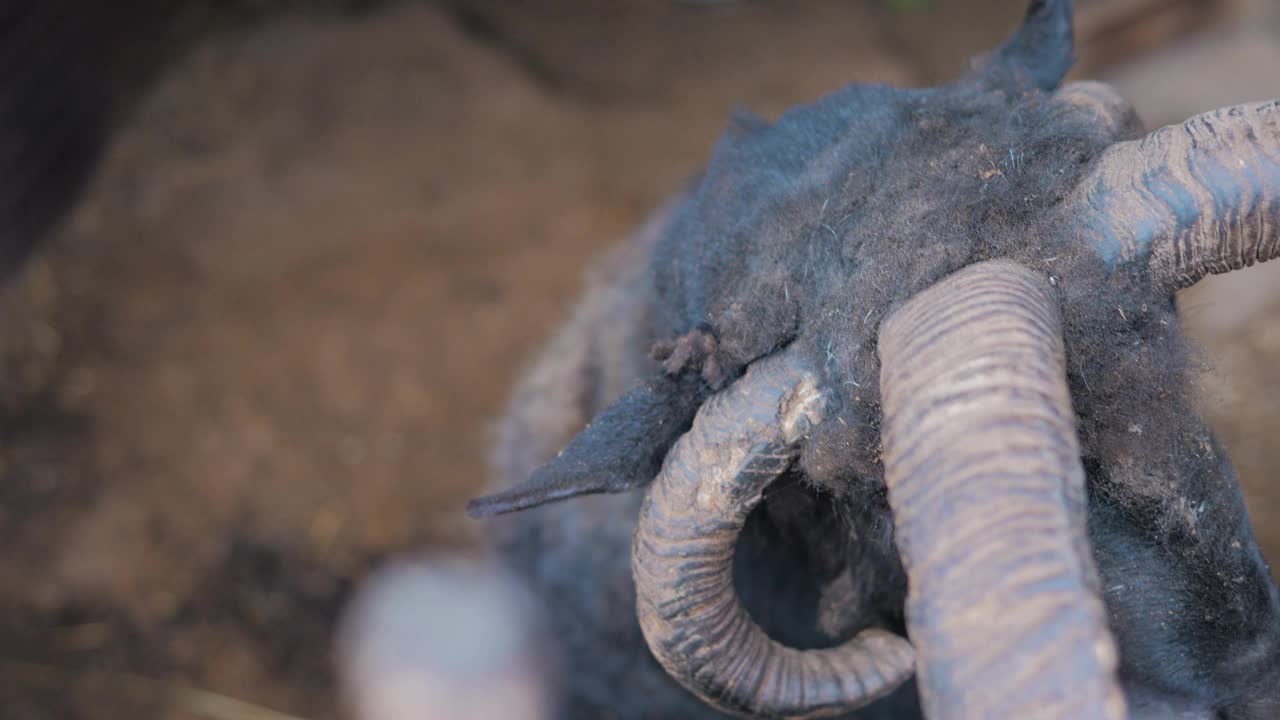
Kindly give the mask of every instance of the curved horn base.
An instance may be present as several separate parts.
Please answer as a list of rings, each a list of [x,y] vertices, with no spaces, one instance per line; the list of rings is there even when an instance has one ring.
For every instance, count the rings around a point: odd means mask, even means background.
[[[1111,262],[1146,263],[1155,282],[1170,291],[1191,286],[1207,275],[1229,272],[1280,256],[1280,100],[1225,108],[1194,117],[1179,125],[1161,128],[1141,139],[1109,146],[1063,208],[1071,222],[1081,226],[1100,254]]]
[[[1085,535],[1085,487],[1066,376],[1061,324],[1052,290],[1041,277],[1011,262],[993,261],[968,267],[916,296],[883,324],[880,337],[884,459],[889,502],[895,519],[896,539],[908,575],[907,630],[919,653],[918,670],[923,705],[929,718],[1123,718],[1127,712],[1115,674],[1117,660]]]
[[[666,671],[695,695],[722,711],[747,717],[808,718],[841,715],[886,695],[911,676],[915,655],[907,640],[882,630],[866,630],[835,648],[803,651],[781,645],[767,636],[742,607],[734,592],[732,559],[738,535],[766,487],[795,461],[803,435],[822,418],[827,398],[818,390],[815,376],[793,352],[785,352],[752,365],[743,379],[706,401],[691,429],[673,448],[643,503],[633,547],[633,572],[636,583],[638,620],[651,650]]]

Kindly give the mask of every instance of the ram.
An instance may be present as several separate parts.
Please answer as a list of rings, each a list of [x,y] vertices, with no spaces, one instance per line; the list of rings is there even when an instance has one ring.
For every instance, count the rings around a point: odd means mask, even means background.
[[[564,716],[629,718],[751,716],[776,717],[1274,717],[1280,702],[1280,602],[1228,459],[1196,407],[1188,342],[1180,329],[1173,293],[1204,278],[1280,254],[1280,102],[1234,106],[1147,134],[1129,103],[1104,84],[1062,82],[1073,61],[1071,2],[1038,0],[1010,39],[951,85],[920,90],[856,84],[769,122],[736,116],[700,176],[589,272],[587,293],[515,391],[493,456],[499,487],[470,506],[473,516],[489,516],[505,555],[555,612],[552,629],[565,663]]]

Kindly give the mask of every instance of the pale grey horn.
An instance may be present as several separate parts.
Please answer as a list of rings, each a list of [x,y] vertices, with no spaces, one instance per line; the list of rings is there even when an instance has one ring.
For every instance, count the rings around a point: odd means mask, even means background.
[[[709,399],[701,408],[690,430],[674,445],[644,501],[633,546],[633,565],[639,622],[652,653],[671,676],[705,702],[725,712],[744,717],[811,718],[842,715],[888,694],[912,675],[915,654],[907,640],[884,630],[865,629],[838,647],[798,651],[768,637],[739,603],[733,584],[733,555],[738,535],[768,485],[791,465],[809,428],[822,419],[826,402],[814,373],[796,351],[790,349],[752,364],[742,379]]]
[[[1044,278],[1012,262],[990,261],[963,269],[913,298],[885,321],[880,331],[884,466],[896,541],[908,575],[907,632],[918,652],[917,675],[924,709],[931,720],[997,718],[1124,719],[1126,710],[1116,675],[1117,658],[1086,537],[1084,477],[1066,375],[1061,323],[1054,294]]]
[[[1103,152],[1066,203],[1067,221],[1077,225],[1105,259],[1114,264],[1146,266],[1155,282],[1171,291],[1192,285],[1207,275],[1240,269],[1280,255],[1280,100],[1230,107],[1199,115],[1179,125],[1164,127],[1140,139],[1113,145]]]

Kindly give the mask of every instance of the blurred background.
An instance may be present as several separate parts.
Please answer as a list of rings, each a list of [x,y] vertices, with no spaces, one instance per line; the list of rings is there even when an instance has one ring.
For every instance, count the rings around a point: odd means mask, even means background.
[[[49,170],[21,150],[100,137],[49,172],[66,201],[10,200],[4,222],[49,235],[0,298],[0,713],[6,718],[197,718],[224,720],[351,717],[338,701],[334,654],[338,621],[370,569],[405,553],[465,552],[482,538],[461,507],[488,479],[484,456],[511,383],[575,298],[587,259],[626,233],[704,161],[735,106],[770,116],[856,81],[924,85],[948,81],[1018,26],[1026,0],[540,0],[127,1],[97,6],[52,1],[41,22],[13,23],[18,2],[7,0],[0,24],[0,103],[12,114],[35,98],[81,98],[0,140],[4,188]],[[1280,11],[1271,0],[1076,0],[1080,63],[1072,76],[1116,83],[1152,128],[1224,105],[1280,97]],[[1204,404],[1243,476],[1259,534],[1272,561],[1280,561],[1280,443],[1280,265],[1205,281],[1181,298],[1188,327],[1205,347]],[[62,55],[48,50],[62,23],[76,23],[78,38]]]

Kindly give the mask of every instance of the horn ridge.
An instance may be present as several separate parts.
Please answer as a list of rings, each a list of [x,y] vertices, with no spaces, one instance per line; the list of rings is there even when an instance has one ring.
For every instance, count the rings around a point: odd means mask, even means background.
[[[706,401],[690,429],[675,445],[644,499],[633,545],[633,565],[639,623],[653,656],[676,681],[705,702],[725,712],[741,716],[802,718],[841,715],[886,695],[912,675],[915,654],[908,640],[879,629],[864,630],[838,647],[814,650],[790,648],[770,638],[742,607],[733,585],[733,559],[738,535],[767,486],[791,466],[809,429],[824,417],[827,402],[814,373],[794,349],[754,362],[743,378]]]
[[[1102,257],[1115,265],[1146,267],[1155,283],[1170,291],[1191,286],[1206,276],[1240,269],[1280,256],[1280,100],[1233,106],[1196,116],[1179,125],[1166,126],[1138,140],[1115,144],[1102,153],[1064,207]]]

